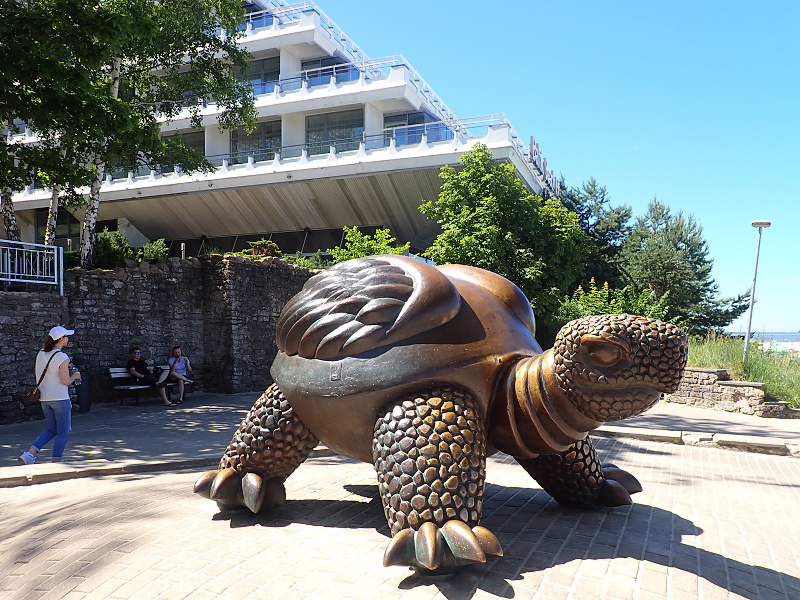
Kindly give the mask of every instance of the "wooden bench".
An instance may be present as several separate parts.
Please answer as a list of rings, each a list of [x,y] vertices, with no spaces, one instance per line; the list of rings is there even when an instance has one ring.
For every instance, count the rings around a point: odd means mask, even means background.
[[[111,367],[109,370],[109,375],[113,382],[121,382],[117,385],[114,385],[114,389],[119,391],[120,397],[120,405],[124,404],[124,395],[126,391],[134,392],[135,406],[139,406],[139,394],[140,390],[157,389],[152,386],[133,383],[135,381],[126,367]],[[168,399],[171,403],[171,396],[172,388],[178,385],[177,382],[170,382],[166,384],[165,391]],[[169,371],[169,365],[159,365],[162,370]]]

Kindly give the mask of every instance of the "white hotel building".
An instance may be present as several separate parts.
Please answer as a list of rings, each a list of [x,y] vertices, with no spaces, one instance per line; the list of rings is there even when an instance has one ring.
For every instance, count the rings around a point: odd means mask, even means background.
[[[439,169],[444,165],[457,165],[459,157],[479,142],[488,145],[496,159],[511,163],[532,193],[558,194],[558,183],[532,139],[524,143],[503,115],[458,119],[402,55],[371,59],[312,1],[289,5],[282,0],[256,0],[249,6],[241,43],[253,56],[249,77],[255,92],[258,127],[253,133],[219,130],[215,123],[219,110],[213,105],[204,110],[203,128],[191,130],[188,115],[163,125],[164,136],[180,131],[186,143],[201,151],[217,168],[212,174],[171,172],[108,173],[102,186],[99,225],[124,232],[134,246],[163,237],[171,244],[171,254],[176,256],[183,241],[188,255],[198,255],[201,241],[224,251],[242,249],[248,240],[273,239],[285,253],[310,252],[340,244],[343,226],[360,225],[367,233],[388,226],[400,242],[410,241],[413,251],[425,250],[437,233],[437,226],[418,212],[420,202],[437,198],[440,186]],[[13,196],[23,240],[42,242],[51,190],[32,187]],[[82,214],[60,211],[57,244],[77,249]],[[17,134],[34,138],[30,131]]]

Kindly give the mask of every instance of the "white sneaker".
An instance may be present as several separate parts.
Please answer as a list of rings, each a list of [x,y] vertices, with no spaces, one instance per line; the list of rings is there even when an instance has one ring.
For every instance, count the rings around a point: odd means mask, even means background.
[[[20,464],[24,465],[28,465],[36,463],[36,456],[30,452],[27,451],[20,455],[19,460]]]

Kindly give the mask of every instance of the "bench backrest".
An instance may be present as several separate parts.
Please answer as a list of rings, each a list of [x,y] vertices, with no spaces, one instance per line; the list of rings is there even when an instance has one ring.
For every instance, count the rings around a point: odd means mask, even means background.
[[[131,375],[127,368],[123,367],[110,367],[108,371],[109,371],[109,375],[112,379],[127,378],[131,377]],[[169,365],[159,365],[160,368],[164,370],[169,370]]]

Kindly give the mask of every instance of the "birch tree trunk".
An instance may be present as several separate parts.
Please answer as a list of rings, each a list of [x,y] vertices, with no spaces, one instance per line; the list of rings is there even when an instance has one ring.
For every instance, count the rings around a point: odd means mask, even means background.
[[[13,192],[9,189],[4,189],[2,192],[2,198],[1,200],[3,217],[3,221],[6,233],[6,239],[13,241],[21,241],[20,234],[12,198]]]
[[[91,183],[86,212],[84,218],[81,234],[80,265],[85,269],[91,269],[93,265],[93,259],[96,236],[96,225],[99,213],[100,195],[100,190],[105,173],[105,162],[99,154],[94,157],[95,176]],[[109,88],[112,98],[118,98],[119,92],[121,58],[114,58],[111,72],[109,76]]]
[[[21,241],[19,229],[16,218],[15,210],[12,199],[13,193],[12,189],[7,188],[0,191],[0,204],[2,209],[3,221],[5,229],[5,238],[14,241]],[[3,121],[0,125],[0,137],[7,138],[9,130],[8,121]]]
[[[54,245],[55,240],[59,202],[59,198],[61,189],[59,185],[54,185],[52,189],[45,235],[43,244],[48,245]]]

